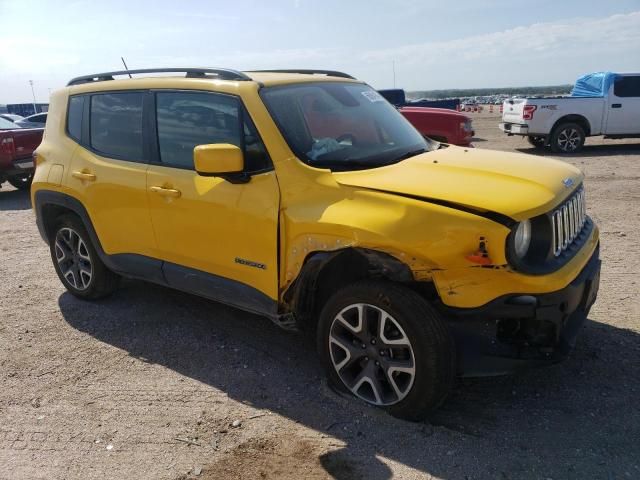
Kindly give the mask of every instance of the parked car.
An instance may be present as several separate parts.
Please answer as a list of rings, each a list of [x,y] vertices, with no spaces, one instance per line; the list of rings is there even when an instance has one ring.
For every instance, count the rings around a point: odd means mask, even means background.
[[[402,115],[409,120],[414,127],[423,135],[440,142],[461,146],[470,146],[475,132],[474,132],[471,119],[465,115],[449,109],[418,107],[401,107],[399,110]]]
[[[637,138],[640,134],[640,74],[615,74],[608,71],[583,76],[577,80],[570,97],[558,97],[511,99],[504,102],[501,130],[510,135],[527,136],[530,144],[538,148],[548,146],[556,153],[576,153],[583,147],[586,137],[602,135],[610,139]]]
[[[19,115],[7,113],[1,113],[0,116],[0,118],[3,118],[12,122],[13,123],[14,123],[19,120],[23,120],[21,119],[25,118]]]
[[[420,420],[445,400],[456,375],[502,374],[527,366],[555,362],[566,356],[597,295],[600,269],[598,229],[586,212],[583,176],[575,166],[548,158],[443,145],[426,140],[398,111],[369,86],[344,73],[313,70],[242,72],[225,69],[145,69],[80,76],[52,95],[45,137],[35,154],[37,164],[31,198],[39,231],[50,247],[53,266],[65,288],[79,298],[93,300],[114,292],[121,276],[142,279],[192,293],[268,317],[282,328],[300,330],[314,340],[332,386],[401,418]],[[154,73],[156,78],[116,78]],[[186,77],[162,75],[185,71]]]
[[[21,128],[12,122],[0,117],[0,186],[5,180],[18,189],[25,189],[29,187],[33,178],[34,166],[32,155],[37,146],[41,143],[44,129],[25,129]]]
[[[15,121],[16,124],[24,128],[44,128],[46,123],[48,113],[39,113],[27,117],[20,120]]]

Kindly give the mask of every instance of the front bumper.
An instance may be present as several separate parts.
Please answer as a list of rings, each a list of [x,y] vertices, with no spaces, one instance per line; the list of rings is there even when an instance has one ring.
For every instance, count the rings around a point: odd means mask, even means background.
[[[550,293],[530,295],[517,294],[503,296],[481,307],[470,309],[443,307],[456,343],[458,356],[458,374],[465,376],[485,376],[507,374],[526,367],[554,363],[563,360],[573,348],[578,333],[597,297],[600,275],[599,249],[596,249],[585,266],[575,279],[563,289]]]
[[[508,123],[499,123],[499,128],[505,133],[509,135],[529,135],[529,126],[527,125]]]

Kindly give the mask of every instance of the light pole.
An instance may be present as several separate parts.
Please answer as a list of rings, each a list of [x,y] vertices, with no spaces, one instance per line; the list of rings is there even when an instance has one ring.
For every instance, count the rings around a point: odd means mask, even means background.
[[[29,80],[29,83],[31,87],[33,100],[33,104],[34,114],[38,113],[37,112],[36,107],[36,101],[33,84],[34,84],[33,80]]]

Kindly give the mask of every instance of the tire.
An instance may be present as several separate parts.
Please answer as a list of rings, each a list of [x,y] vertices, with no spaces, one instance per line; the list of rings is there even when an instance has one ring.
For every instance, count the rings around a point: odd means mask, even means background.
[[[531,146],[535,148],[540,149],[544,148],[547,144],[547,138],[543,136],[529,136],[528,135],[527,140]]]
[[[412,421],[423,420],[445,400],[453,384],[455,376],[455,347],[451,336],[443,320],[430,304],[415,292],[398,284],[367,280],[352,284],[334,294],[322,309],[317,332],[317,348],[331,386],[341,392],[350,393],[370,404],[380,407],[396,417]]]
[[[7,180],[11,185],[20,190],[25,190],[29,189],[33,180],[33,172],[28,174],[18,175],[10,177]]]
[[[565,123],[556,127],[551,134],[550,145],[553,152],[558,153],[576,153],[583,147],[586,136],[583,127],[576,123]]]
[[[91,300],[102,298],[112,293],[117,287],[119,283],[119,276],[108,269],[101,260],[81,220],[72,213],[58,217],[49,242],[51,255],[55,270],[66,289],[75,296],[82,299]]]

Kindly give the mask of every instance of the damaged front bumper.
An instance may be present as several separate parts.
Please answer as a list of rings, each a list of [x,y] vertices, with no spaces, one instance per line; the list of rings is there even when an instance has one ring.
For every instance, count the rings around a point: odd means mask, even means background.
[[[563,289],[549,293],[528,295],[524,294],[505,295],[479,308],[459,308],[443,307],[445,316],[449,319],[448,324],[456,342],[458,358],[458,374],[465,376],[486,376],[512,373],[522,368],[558,362],[566,357],[573,347],[579,330],[585,321],[598,293],[600,274],[599,248],[596,248],[588,262],[576,278]]]

